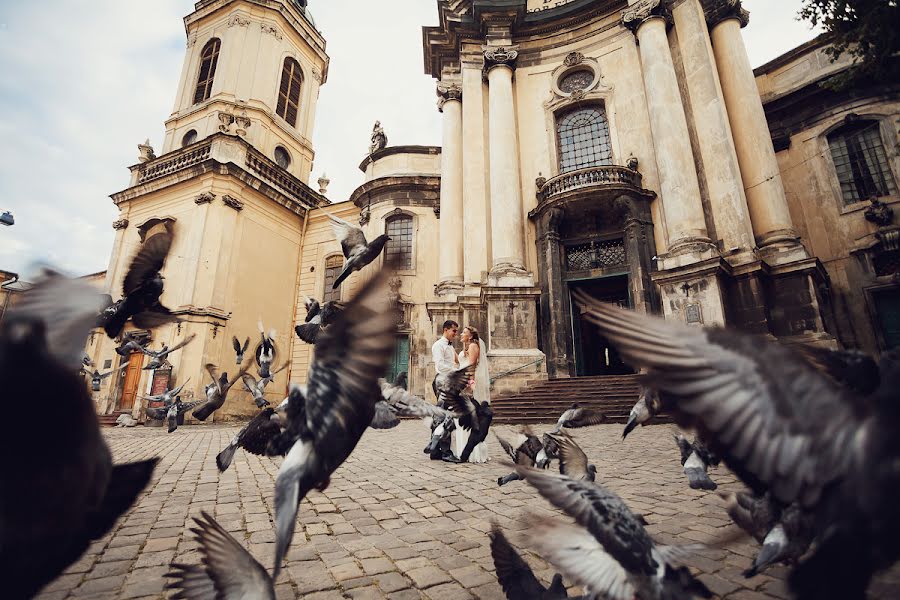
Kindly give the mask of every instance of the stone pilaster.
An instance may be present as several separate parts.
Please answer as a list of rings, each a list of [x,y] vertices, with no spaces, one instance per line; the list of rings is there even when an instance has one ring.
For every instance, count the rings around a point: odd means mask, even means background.
[[[439,284],[437,291],[443,294],[456,293],[462,288],[465,232],[463,230],[463,160],[462,137],[462,90],[458,83],[442,83],[437,85],[438,105],[443,115],[443,132],[441,158],[440,219]]]
[[[542,331],[543,345],[547,350],[547,373],[550,378],[569,377],[574,370],[574,358],[572,354],[571,309],[567,287],[562,275],[565,271],[565,259],[563,247],[560,240],[559,227],[564,217],[564,211],[559,208],[551,208],[537,220],[538,269],[541,274],[540,281],[540,315],[543,326]]]
[[[463,198],[466,235],[464,258],[464,276],[466,284],[478,284],[483,282],[491,264],[491,215],[488,191],[488,181],[485,140],[484,85],[482,81],[482,61],[480,56],[478,62],[471,58],[462,62],[462,87],[466,102],[462,105],[463,123]]]

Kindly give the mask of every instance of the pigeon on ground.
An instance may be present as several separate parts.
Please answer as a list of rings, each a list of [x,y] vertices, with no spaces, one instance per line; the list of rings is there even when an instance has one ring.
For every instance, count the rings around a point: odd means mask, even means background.
[[[194,401],[187,403],[182,402],[180,397],[176,397],[174,401],[166,406],[157,408],[149,407],[146,409],[147,417],[158,420],[167,419],[168,433],[172,433],[177,429],[178,425],[177,418],[182,415],[202,404],[203,400]]]
[[[285,362],[281,367],[271,372],[269,376],[258,380],[248,373],[242,377],[242,381],[245,388],[251,395],[257,408],[262,408],[270,404],[265,398],[265,388],[273,381],[275,376],[289,366],[290,362]]]
[[[128,362],[114,369],[112,369],[102,373],[98,370],[95,369],[90,375],[91,379],[91,389],[95,392],[99,392],[101,388],[101,384],[102,380],[107,378],[117,371],[120,371],[128,367]]]
[[[97,325],[102,327],[111,339],[117,338],[129,317],[138,329],[151,329],[178,320],[169,309],[160,303],[160,297],[163,291],[163,278],[160,272],[164,265],[173,241],[173,234],[166,232],[159,232],[146,239],[132,260],[123,282],[123,297],[101,313]]]
[[[364,285],[356,297],[348,303],[340,318],[327,329],[318,340],[311,365],[305,394],[297,385],[291,388],[284,431],[270,445],[270,452],[281,453],[285,447],[289,449],[278,473],[275,485],[275,511],[276,549],[273,579],[276,579],[293,536],[299,504],[311,489],[323,490],[328,487],[331,474],[348,458],[371,422],[375,411],[375,404],[381,397],[377,379],[387,370],[396,342],[396,312],[390,301],[387,270],[383,270]]]
[[[491,544],[491,552],[498,580],[508,600],[560,600],[569,598],[560,574],[554,574],[550,587],[546,588],[539,582],[531,568],[511,545],[499,527],[496,522],[492,522],[492,529],[490,534]]]
[[[193,413],[194,418],[204,421],[215,411],[223,406],[228,393],[231,388],[236,382],[242,378],[249,368],[250,364],[249,362],[240,368],[239,372],[232,379],[228,379],[227,373],[218,374],[218,370],[216,366],[210,363],[206,364],[205,367],[212,379],[212,383],[207,385],[205,389],[206,395],[206,400],[201,407],[195,409]]]
[[[646,386],[642,386],[640,392],[639,399],[632,408],[622,436],[623,441],[627,437],[629,433],[639,425],[644,426],[657,414],[661,411],[662,407],[659,395],[656,390],[651,387]]]
[[[126,333],[123,337],[121,344],[114,349],[119,356],[128,357],[135,352],[143,352],[146,342],[143,343],[129,333]]]
[[[540,439],[536,437],[528,427],[523,427],[513,441],[508,441],[495,431],[494,434],[502,448],[511,459],[514,464],[531,467],[535,466],[538,454],[543,450],[543,445]],[[505,476],[498,478],[498,486],[502,486],[509,482],[521,479],[518,473],[513,472]]]
[[[580,407],[577,401],[568,409],[562,413],[551,433],[557,433],[561,432],[563,428],[577,428],[595,425],[603,422],[605,418],[604,414],[592,409]]]
[[[252,454],[262,456],[266,455],[268,443],[281,433],[280,419],[275,410],[270,407],[266,407],[261,411],[237,433],[230,443],[216,456],[216,463],[220,471],[224,472],[231,465],[235,452],[239,447]]]
[[[558,434],[548,433],[547,436],[557,443],[558,447],[559,467],[559,472],[574,480],[584,480],[594,482],[597,470],[595,465],[589,463],[586,455],[577,443],[567,434]]]
[[[430,441],[423,451],[426,455],[427,453],[432,460],[440,460],[452,456],[451,444],[452,438],[452,433],[456,428],[453,415],[449,415],[443,418],[437,417],[433,417],[431,428],[432,435]]]
[[[681,455],[681,462],[685,474],[688,478],[690,487],[694,489],[713,490],[717,489],[717,484],[709,478],[707,472],[708,466],[717,466],[720,461],[719,457],[709,451],[707,447],[697,439],[693,442],[689,442],[682,434],[675,434],[674,438],[679,448]]]
[[[548,500],[576,520],[577,526],[556,520],[536,517],[526,530],[540,555],[573,581],[590,589],[592,593],[613,600],[688,600],[697,596],[708,598],[713,595],[701,582],[693,577],[687,567],[675,566],[675,562],[687,553],[687,548],[656,545],[639,519],[616,494],[602,486],[588,481],[578,481],[547,471],[517,466],[517,471]]]
[[[130,414],[126,413],[121,413],[116,421],[116,428],[133,427],[137,425],[138,421]]]
[[[153,370],[161,368],[166,362],[169,355],[187,345],[196,338],[196,334],[192,333],[181,342],[170,348],[165,343],[159,351],[153,351],[142,347],[141,350],[144,354],[151,357],[150,362],[142,370]]]
[[[536,462],[535,466],[538,468],[548,468],[551,461],[555,459],[559,459],[559,445],[555,439],[548,433],[544,433],[541,438],[542,444],[542,448],[536,457]]]
[[[5,383],[4,392],[8,398],[26,398],[54,416],[41,421],[39,441],[33,427],[9,426],[0,437],[0,452],[9,458],[0,471],[0,560],[3,567],[3,598],[30,598],[78,559],[92,542],[105,536],[148,483],[158,459],[116,465],[100,431],[95,406],[81,377],[75,372],[88,335],[104,300],[89,283],[53,274],[44,276],[5,314],[0,326],[0,377]]]
[[[235,539],[205,511],[201,511],[201,517],[194,518],[197,527],[191,529],[196,537],[201,555],[201,564],[188,564],[173,563],[165,577],[172,579],[165,588],[176,591],[170,598],[178,600],[207,600],[215,598],[221,600],[275,600],[274,583],[263,566]]]
[[[404,389],[389,383],[383,379],[379,379],[379,384],[383,398],[377,402],[375,407],[376,411],[370,426],[376,429],[387,429],[395,427],[400,423],[400,417],[419,418],[453,416],[453,413],[408,392]]]
[[[343,303],[336,301],[330,301],[326,302],[320,307],[319,303],[315,299],[307,298],[307,302],[308,310],[306,320],[303,324],[295,325],[295,332],[300,339],[309,344],[315,344],[320,332],[329,326],[338,316],[344,308]]]
[[[258,374],[260,378],[268,378],[271,374],[271,367],[276,358],[277,350],[274,340],[275,334],[275,329],[271,329],[267,335],[261,320],[258,324],[261,340],[258,344],[254,352],[256,363],[258,367]]]
[[[249,346],[250,340],[248,336],[242,345],[236,336],[232,336],[232,341],[236,356],[236,364],[239,365],[243,364],[244,360],[244,356]]]
[[[366,239],[362,229],[340,218],[323,211],[331,221],[335,236],[340,243],[345,260],[344,267],[333,283],[332,289],[337,289],[340,285],[352,272],[360,270],[375,260],[382,251],[386,243],[391,239],[388,235],[382,234],[369,243]]]
[[[660,393],[680,426],[696,428],[702,439],[750,489],[759,495],[767,490],[784,506],[796,503],[815,517],[818,542],[813,552],[791,571],[788,585],[799,599],[861,599],[874,573],[893,564],[900,556],[900,450],[900,356],[888,351],[882,355],[880,388],[865,402],[859,402],[859,394],[835,385],[790,348],[735,331],[694,328],[606,305],[580,294],[584,318],[596,324],[629,364],[647,369],[647,376]]]

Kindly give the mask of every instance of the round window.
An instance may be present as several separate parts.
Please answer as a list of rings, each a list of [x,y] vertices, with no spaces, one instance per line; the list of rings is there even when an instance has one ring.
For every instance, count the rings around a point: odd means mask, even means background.
[[[291,156],[285,149],[280,146],[275,146],[275,163],[283,169],[287,169],[291,164]]]
[[[587,89],[593,83],[594,77],[594,73],[589,70],[582,69],[570,72],[562,77],[559,82],[559,89],[563,92],[568,94],[580,90]]]
[[[275,161],[281,168],[286,169],[290,166],[291,162],[291,158],[287,150],[281,146],[277,146],[274,151],[274,157]]]
[[[198,134],[196,130],[191,129],[183,136],[182,143],[182,147],[188,146],[196,142],[198,138]]]

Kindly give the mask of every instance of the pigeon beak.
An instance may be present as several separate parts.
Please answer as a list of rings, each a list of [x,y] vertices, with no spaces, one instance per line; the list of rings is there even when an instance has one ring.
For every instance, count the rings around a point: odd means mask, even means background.
[[[624,430],[622,438],[624,440],[627,436],[637,425],[637,419],[635,415],[630,415]]]

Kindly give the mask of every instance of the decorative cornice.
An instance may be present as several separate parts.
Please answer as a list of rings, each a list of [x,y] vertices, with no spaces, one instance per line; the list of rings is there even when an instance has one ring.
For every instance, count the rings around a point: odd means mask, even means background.
[[[211,192],[203,192],[197,196],[194,200],[195,204],[200,205],[207,203],[211,203],[215,199],[216,195]]]
[[[457,82],[438,82],[436,89],[436,93],[438,97],[437,105],[439,112],[443,112],[443,107],[446,102],[451,101],[462,101],[462,88]]]
[[[127,218],[122,218],[115,220],[112,224],[113,230],[121,230],[127,228],[129,221]]]
[[[622,25],[630,30],[636,35],[639,28],[643,23],[651,19],[658,18],[663,18],[667,25],[674,23],[671,14],[665,2],[661,0],[643,0],[632,5],[627,9],[623,11],[621,21]]]
[[[235,13],[228,19],[227,23],[228,27],[232,27],[236,25],[243,27],[246,27],[250,25],[250,19],[242,17],[239,13]]]
[[[511,47],[499,46],[501,47],[489,47],[484,50],[484,62],[483,73],[485,78],[491,70],[497,67],[506,67],[514,71],[516,61],[518,57],[518,50]]]
[[[743,8],[741,0],[701,0],[708,26],[711,29],[718,24],[728,19],[734,18],[740,22],[740,27],[746,27],[749,22],[749,12]]]
[[[282,40],[283,36],[279,29],[274,25],[265,23],[261,23],[260,26],[263,33],[269,34],[273,36],[277,40]]]
[[[231,196],[227,195],[223,195],[222,198],[224,204],[238,211],[242,210],[245,204],[240,200]]]

